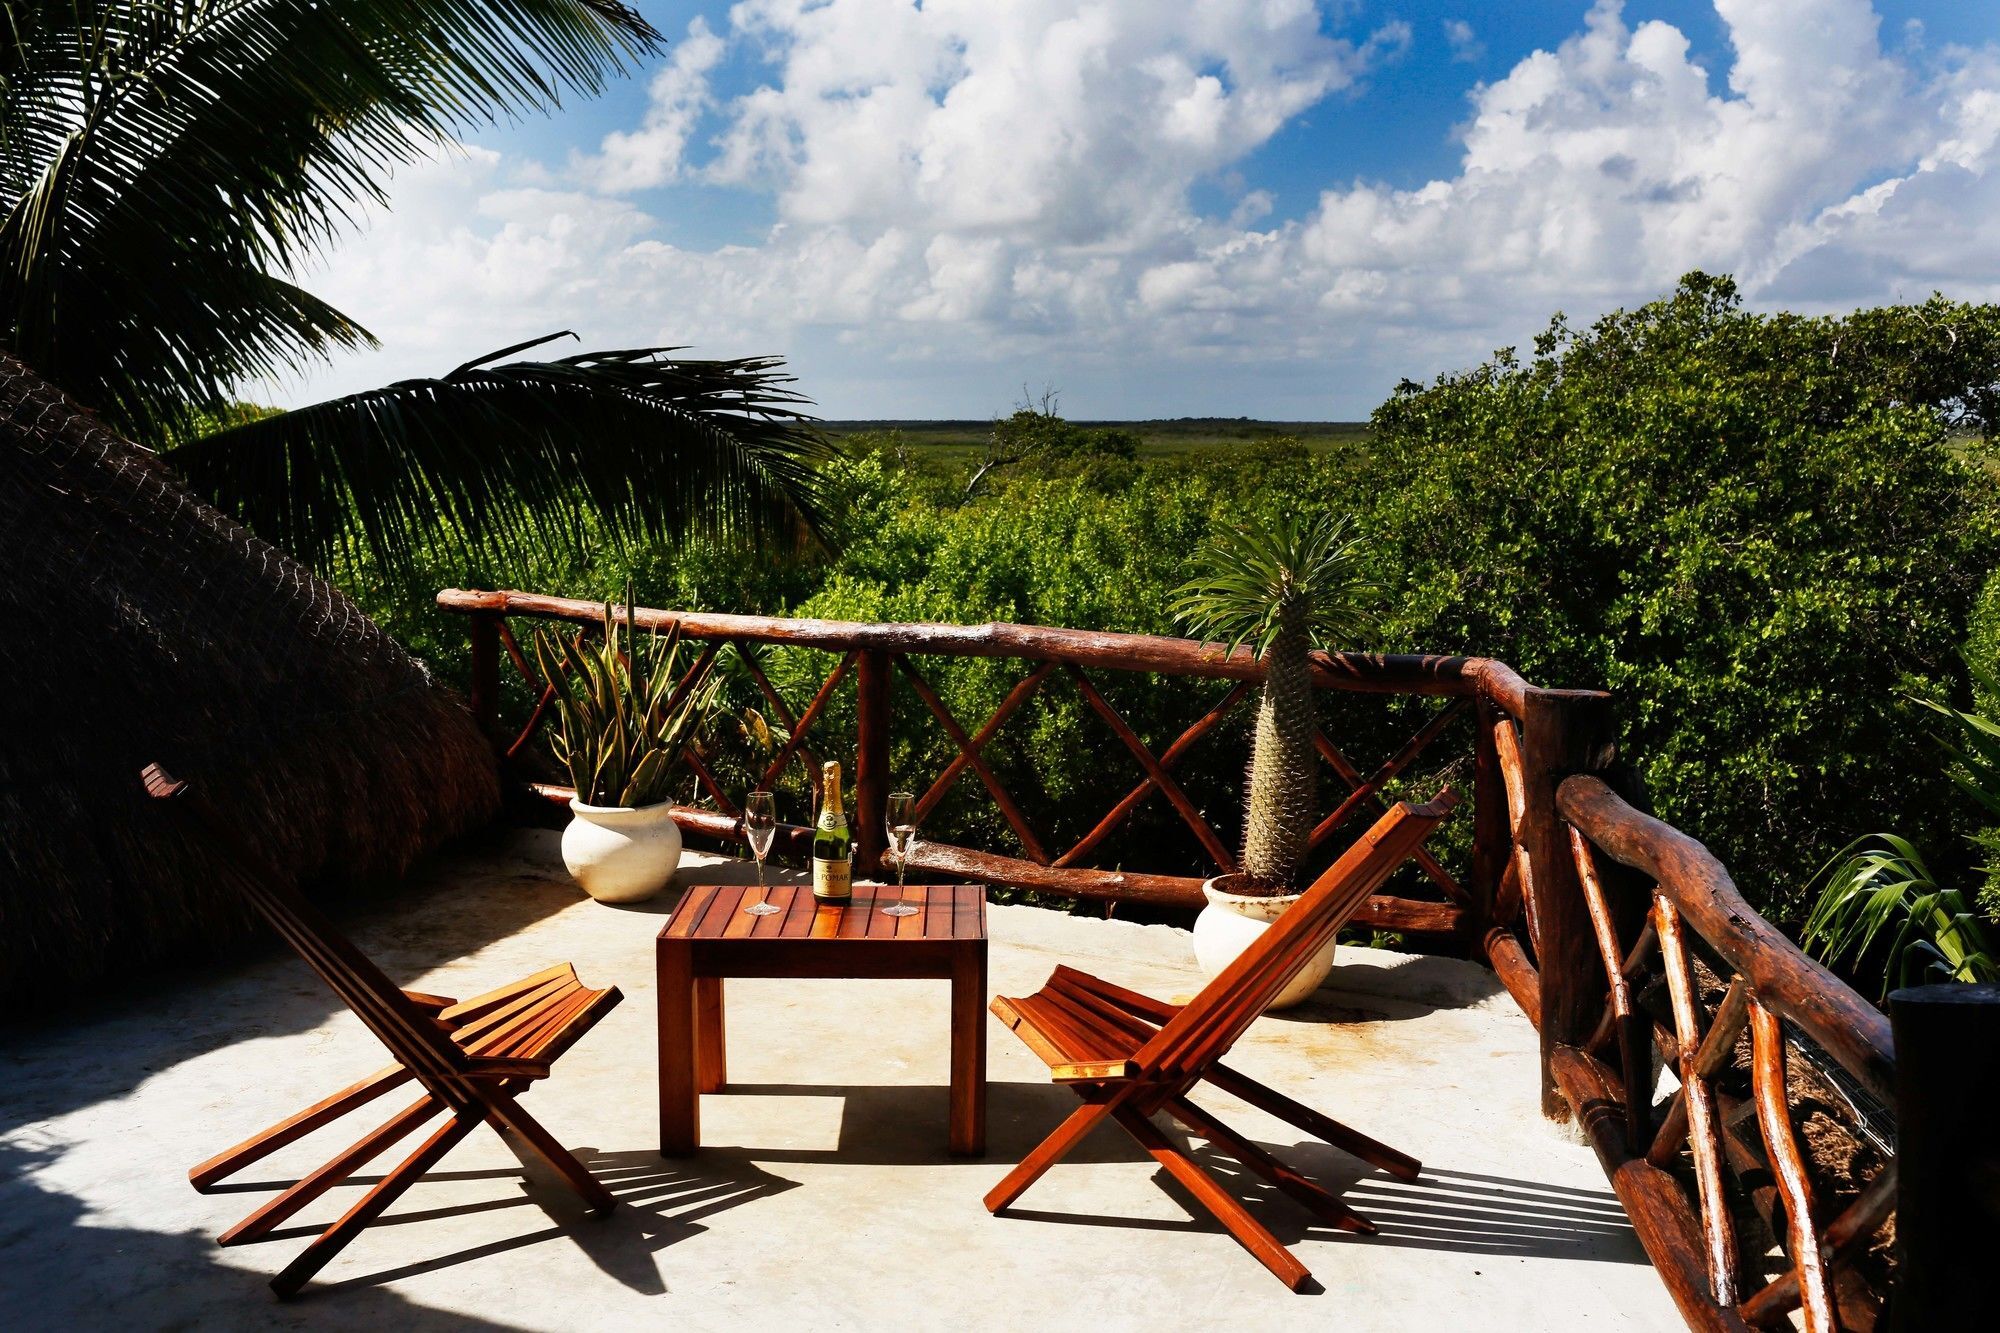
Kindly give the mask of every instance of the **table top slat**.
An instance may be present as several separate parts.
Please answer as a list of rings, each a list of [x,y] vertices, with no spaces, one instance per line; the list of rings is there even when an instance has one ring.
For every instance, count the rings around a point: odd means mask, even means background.
[[[889,899],[887,894],[873,897],[866,909],[869,920],[868,937],[872,939],[892,939],[896,937],[900,923],[898,918],[886,915],[879,911],[881,907],[888,905]]]
[[[789,900],[786,911],[780,918],[776,934],[796,938],[807,934],[817,905],[810,892],[798,886],[785,886],[789,894]]]
[[[769,919],[742,910],[756,901],[759,895],[755,885],[739,886],[734,903],[729,907],[720,932],[724,938],[740,939],[749,937]]]
[[[698,937],[704,934],[720,935],[728,923],[728,911],[740,900],[741,886],[733,885],[718,885],[714,890],[702,913],[693,923],[689,934]]]
[[[919,909],[916,915],[893,919],[896,923],[895,935],[897,939],[921,938],[925,936],[925,925],[930,909],[930,886],[910,886],[907,891],[909,899]]]
[[[922,919],[924,923],[923,933],[925,938],[936,939],[949,939],[955,936],[955,906],[959,889],[955,886],[926,886],[925,910]]]
[[[759,897],[756,884],[716,884],[690,886],[660,933],[662,939],[777,942],[816,939],[867,940],[870,944],[984,939],[984,887],[977,885],[911,885],[906,899],[919,908],[918,914],[902,918],[887,916],[881,909],[897,900],[895,885],[856,884],[852,901],[842,907],[818,902],[806,884],[780,884],[769,887],[767,899],[782,911],[760,917],[742,910]]]

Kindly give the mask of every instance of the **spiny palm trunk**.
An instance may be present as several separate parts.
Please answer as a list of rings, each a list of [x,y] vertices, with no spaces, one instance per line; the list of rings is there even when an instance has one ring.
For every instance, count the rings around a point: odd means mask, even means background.
[[[1317,771],[1314,742],[1316,728],[1308,653],[1310,644],[1305,601],[1293,598],[1281,609],[1279,630],[1264,655],[1266,673],[1254,728],[1242,869],[1258,890],[1281,894],[1295,889],[1298,868],[1304,857],[1317,803]]]

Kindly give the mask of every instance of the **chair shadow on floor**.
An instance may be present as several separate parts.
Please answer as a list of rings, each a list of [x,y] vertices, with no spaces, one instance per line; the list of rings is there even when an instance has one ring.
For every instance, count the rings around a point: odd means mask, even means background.
[[[1331,1228],[1199,1138],[1190,1139],[1162,1115],[1155,1123],[1192,1149],[1196,1159],[1287,1245],[1308,1239],[1493,1255],[1639,1264],[1648,1261],[1618,1202],[1608,1189],[1581,1188],[1427,1165],[1417,1181],[1400,1181],[1316,1139],[1262,1146],[1334,1192],[1381,1228],[1375,1237],[1358,1236]],[[731,1084],[723,1095],[844,1098],[838,1145],[823,1149],[765,1149],[750,1145],[712,1149],[697,1161],[720,1155],[750,1162],[832,1162],[879,1165],[985,1162],[995,1179],[1040,1142],[1077,1103],[1069,1089],[1049,1083],[991,1083],[988,1090],[988,1153],[984,1159],[951,1158],[944,1151],[946,1113],[944,1089],[918,1085]],[[1220,1233],[1221,1227],[1162,1169],[1155,1177],[1190,1216],[1186,1221],[1123,1217],[1014,1204],[1007,1217],[1089,1225]],[[1065,1163],[1146,1161],[1147,1155],[1130,1136],[1104,1126],[1065,1158]],[[1036,1202],[1062,1200],[1063,1167],[1058,1165],[1027,1198]]]
[[[1382,1229],[1375,1241],[1403,1248],[1644,1265],[1649,1262],[1616,1196],[1607,1190],[1587,1190],[1488,1174],[1429,1167],[1417,1181],[1406,1182],[1383,1176],[1368,1176],[1349,1188],[1344,1197]]]
[[[1416,1181],[1400,1181],[1318,1141],[1260,1145],[1322,1185],[1380,1228],[1376,1236],[1349,1234],[1326,1225],[1224,1153],[1184,1134],[1162,1117],[1156,1122],[1172,1137],[1189,1146],[1195,1159],[1287,1247],[1306,1240],[1523,1258],[1550,1258],[1570,1261],[1645,1264],[1649,1262],[1615,1195],[1609,1192],[1427,1165]],[[1223,1228],[1163,1169],[1154,1180],[1190,1215],[1185,1219],[1119,1217],[1014,1205],[1005,1215],[1054,1223],[1220,1234]],[[1038,1189],[1060,1181],[1060,1167]]]
[[[334,1280],[322,1280],[307,1289],[307,1297],[369,1288],[554,1241],[576,1245],[608,1276],[640,1294],[663,1294],[667,1289],[654,1255],[667,1247],[705,1230],[704,1218],[794,1189],[798,1183],[767,1172],[740,1154],[714,1153],[688,1159],[664,1159],[654,1149],[607,1151],[584,1146],[574,1153],[612,1193],[617,1205],[606,1217],[589,1217],[576,1195],[554,1180],[541,1179],[517,1167],[429,1172],[402,1207],[380,1217],[371,1232],[525,1207],[538,1207],[547,1224],[444,1254]],[[420,1206],[426,1187],[440,1182],[513,1181],[518,1193],[434,1207]],[[275,1230],[258,1242],[309,1239],[325,1224],[316,1223]],[[270,1191],[289,1182],[269,1181],[219,1186],[215,1192]],[[373,1186],[380,1175],[356,1175],[350,1185]]]
[[[838,1141],[820,1148],[776,1147],[713,1142],[692,1158],[664,1159],[651,1146],[615,1151],[581,1148],[576,1153],[616,1197],[618,1206],[608,1218],[585,1217],[574,1194],[509,1168],[431,1172],[424,1183],[511,1179],[518,1192],[476,1201],[424,1207],[424,1184],[374,1226],[392,1228],[538,1205],[547,1222],[481,1244],[318,1284],[326,1295],[369,1288],[553,1241],[578,1246],[605,1275],[644,1295],[667,1291],[658,1253],[705,1230],[704,1220],[729,1209],[752,1205],[800,1186],[767,1167],[787,1163],[969,1167],[968,1198],[974,1203],[985,1186],[1031,1150],[1076,1101],[1067,1089],[1044,1083],[990,1083],[988,1154],[978,1159],[947,1153],[945,1089],[924,1085],[731,1084],[721,1096],[843,1098]],[[1647,1260],[1615,1197],[1609,1192],[1427,1165],[1417,1181],[1396,1180],[1317,1140],[1263,1146],[1335,1193],[1381,1228],[1377,1236],[1357,1236],[1331,1228],[1199,1138],[1189,1138],[1163,1116],[1156,1121],[1287,1246],[1306,1240],[1505,1256],[1642,1264]],[[1188,1215],[1180,1220],[1068,1210],[1060,1165],[1003,1218],[1103,1228],[1219,1234],[1221,1227],[1162,1169],[1154,1178]],[[1066,1162],[1145,1162],[1147,1156],[1129,1136],[1108,1128],[1091,1135]],[[285,1182],[267,1181],[222,1185],[217,1192],[269,1192]],[[319,1226],[304,1225],[273,1231],[269,1240],[310,1239]],[[356,1176],[351,1184],[372,1185],[380,1176]]]
[[[705,1230],[704,1220],[726,1210],[759,1202],[798,1187],[798,1182],[773,1173],[764,1164],[798,1162],[885,1165],[993,1165],[996,1171],[1026,1152],[1074,1100],[1065,1090],[1047,1084],[989,1083],[989,1153],[984,1159],[953,1156],[946,1151],[947,1091],[939,1085],[730,1085],[721,1096],[828,1097],[844,1099],[838,1141],[820,1150],[712,1143],[694,1157],[667,1160],[651,1146],[613,1151],[579,1147],[575,1153],[610,1191],[619,1205],[607,1218],[588,1217],[573,1193],[512,1168],[430,1171],[400,1206],[374,1222],[371,1232],[534,1206],[547,1216],[542,1226],[524,1223],[518,1233],[394,1266],[317,1282],[307,1296],[366,1289],[554,1241],[578,1246],[606,1276],[641,1294],[660,1294],[668,1289],[656,1257],[660,1251]],[[428,1187],[444,1182],[513,1181],[517,1191],[475,1201],[424,1206]],[[1143,1160],[1144,1153],[1108,1134],[1078,1160]],[[292,1183],[277,1179],[230,1182],[213,1187],[216,1194],[268,1194]],[[257,1243],[310,1240],[325,1226],[324,1220],[275,1229]],[[352,1176],[343,1192],[379,1183],[379,1173]]]

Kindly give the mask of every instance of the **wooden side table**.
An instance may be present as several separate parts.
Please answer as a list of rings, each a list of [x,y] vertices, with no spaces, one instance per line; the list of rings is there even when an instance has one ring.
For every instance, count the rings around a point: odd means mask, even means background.
[[[731,977],[842,978],[926,978],[951,980],[950,1151],[977,1155],[985,1151],[987,935],[984,888],[978,885],[910,885],[906,899],[920,909],[915,915],[892,918],[878,909],[895,900],[895,887],[856,883],[850,904],[840,907],[818,904],[806,885],[773,885],[768,900],[784,910],[760,917],[740,910],[759,893],[755,885],[722,884],[691,887],[657,939],[661,1153],[670,1156],[688,1155],[700,1147],[700,1094],[721,1091],[726,1081],[723,978]]]

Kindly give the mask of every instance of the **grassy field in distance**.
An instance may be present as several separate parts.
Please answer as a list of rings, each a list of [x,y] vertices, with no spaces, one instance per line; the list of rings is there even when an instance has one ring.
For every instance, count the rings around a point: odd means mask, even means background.
[[[1164,420],[1126,421],[1076,421],[1082,427],[1127,429],[1142,438],[1142,456],[1158,456],[1215,449],[1282,436],[1293,436],[1316,448],[1333,448],[1366,438],[1367,422],[1297,422],[1261,421],[1244,418],[1180,418]],[[821,429],[836,440],[862,433],[900,432],[906,447],[934,452],[940,459],[966,457],[982,452],[994,424],[990,420],[852,420],[822,422]]]

